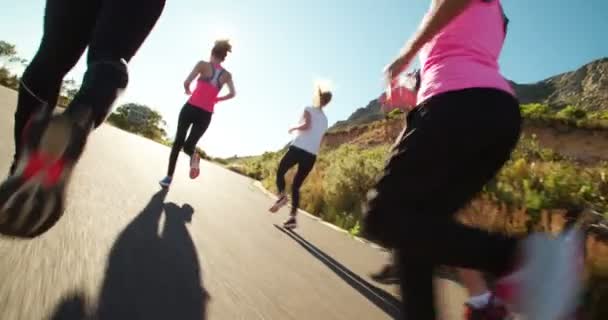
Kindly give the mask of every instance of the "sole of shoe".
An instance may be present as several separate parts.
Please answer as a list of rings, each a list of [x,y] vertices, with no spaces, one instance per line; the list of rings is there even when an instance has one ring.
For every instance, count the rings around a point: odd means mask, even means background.
[[[25,238],[34,238],[46,232],[56,224],[63,214],[65,201],[65,193],[75,161],[68,161],[64,156],[69,153],[75,155],[76,162],[85,144],[74,145],[74,124],[67,116],[59,115],[46,120],[40,118],[31,124],[27,134],[28,142],[25,146],[24,153],[17,165],[15,173],[0,185],[0,233],[10,236]]]
[[[288,230],[292,230],[296,228],[297,226],[297,224],[295,223],[291,223],[287,224],[283,224],[283,228],[287,229]]]

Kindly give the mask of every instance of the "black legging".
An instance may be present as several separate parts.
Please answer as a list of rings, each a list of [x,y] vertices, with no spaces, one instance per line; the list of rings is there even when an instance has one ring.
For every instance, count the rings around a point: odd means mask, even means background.
[[[187,155],[192,156],[198,142],[207,129],[210,123],[212,117],[212,113],[186,103],[180,112],[178,121],[178,125],[175,140],[171,150],[167,174],[169,176],[173,176],[179,154],[182,149]],[[191,127],[190,132],[187,138],[186,137],[189,127]]]
[[[289,169],[298,164],[298,168],[292,184],[292,215],[296,214],[299,207],[300,195],[299,191],[304,181],[312,169],[316,160],[316,156],[315,155],[294,146],[290,146],[287,152],[282,159],[279,164],[276,177],[276,182],[278,190],[282,194],[285,190],[285,175]]]
[[[406,128],[393,148],[391,157],[374,189],[367,206],[364,230],[372,238],[386,246],[397,249],[399,257],[404,314],[403,319],[435,320],[433,284],[433,268],[442,265],[467,268],[485,271],[494,276],[504,275],[512,266],[518,243],[515,238],[487,232],[458,223],[454,218],[457,211],[468,203],[496,174],[508,159],[519,138],[521,121],[518,103],[510,94],[493,89],[467,89],[436,95],[408,114]]]
[[[43,35],[38,51],[22,75],[14,126],[15,152],[15,159],[19,158],[21,151],[21,133],[26,123],[34,112],[45,105],[52,109],[56,105],[63,78],[68,71],[72,69],[88,46],[87,67],[81,88],[67,110],[74,111],[85,106],[93,111],[92,125],[98,126],[103,121],[116,97],[117,89],[125,88],[128,81],[126,67],[121,61],[129,62],[148,35],[164,9],[165,0],[47,0],[45,10]]]

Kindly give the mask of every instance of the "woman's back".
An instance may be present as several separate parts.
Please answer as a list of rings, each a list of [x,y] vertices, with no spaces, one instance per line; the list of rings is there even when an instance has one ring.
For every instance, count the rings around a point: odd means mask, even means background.
[[[505,35],[505,27],[501,5],[499,0],[488,1],[474,0],[462,13],[451,22],[420,50],[422,80],[417,102],[421,102],[437,94],[444,92],[476,87],[495,88],[503,90],[513,94],[512,88],[499,72],[498,59],[503,46]]]
[[[193,105],[211,112],[213,112],[215,104],[219,93],[228,80],[230,75],[220,64],[215,64],[207,62],[204,62],[201,68],[197,81],[197,85],[188,102]]]

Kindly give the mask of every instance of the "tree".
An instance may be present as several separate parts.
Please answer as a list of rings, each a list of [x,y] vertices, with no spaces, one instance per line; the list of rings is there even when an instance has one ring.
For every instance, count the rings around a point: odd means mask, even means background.
[[[65,107],[72,101],[79,90],[80,86],[76,81],[72,79],[67,79],[69,80],[64,80],[62,83],[58,105]]]
[[[4,41],[0,40],[0,58],[9,59],[14,58],[17,54],[16,48],[15,45],[9,43]]]
[[[148,138],[160,142],[164,142],[167,138],[167,134],[165,129],[166,123],[161,114],[145,105],[134,103],[128,103],[120,106],[111,114],[108,120],[109,122],[122,129]]]
[[[17,62],[23,63],[24,60],[18,57],[15,45],[9,43],[4,41],[0,40],[0,61],[3,61],[3,65],[0,68],[0,85],[14,89],[17,89],[19,81],[18,77],[11,72],[8,67],[9,64]]]

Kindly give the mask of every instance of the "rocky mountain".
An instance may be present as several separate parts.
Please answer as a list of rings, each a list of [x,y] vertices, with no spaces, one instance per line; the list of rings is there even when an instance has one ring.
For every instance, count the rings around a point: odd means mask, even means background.
[[[608,110],[608,57],[606,57],[587,64],[575,71],[563,73],[533,84],[519,84],[511,82],[519,98],[522,103],[532,103],[536,102],[545,103],[556,108],[561,108],[567,105],[574,105],[591,111],[602,110]]]
[[[527,84],[520,84],[510,81],[522,104],[533,103],[544,103],[555,109],[560,109],[568,105],[573,105],[591,111],[608,110],[608,56],[589,63],[574,71],[563,73],[535,83]],[[333,131],[352,126],[370,123],[384,118],[378,102],[375,98],[369,102],[365,107],[357,109],[347,120],[337,122],[331,129]]]

